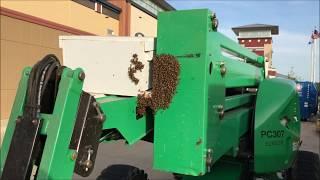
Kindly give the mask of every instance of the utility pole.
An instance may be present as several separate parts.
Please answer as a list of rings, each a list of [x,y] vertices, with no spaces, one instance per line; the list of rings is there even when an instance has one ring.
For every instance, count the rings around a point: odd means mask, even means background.
[[[309,42],[311,49],[311,65],[310,78],[310,82],[311,82],[315,83],[317,80],[317,73],[319,77],[319,82],[320,80],[320,74],[319,76],[320,70],[320,62],[319,57],[320,59],[319,52],[319,43],[320,35],[319,31],[316,30],[316,26],[315,29],[312,33],[311,37],[311,41]],[[319,69],[318,67],[319,65]]]
[[[310,70],[311,68],[310,75],[310,82],[313,82],[313,77],[314,71],[313,73],[314,69],[314,45],[315,41],[313,39],[313,41],[310,47],[311,47],[311,65]]]

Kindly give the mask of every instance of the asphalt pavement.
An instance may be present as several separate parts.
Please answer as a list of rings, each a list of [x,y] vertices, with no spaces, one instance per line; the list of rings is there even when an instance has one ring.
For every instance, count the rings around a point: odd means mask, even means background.
[[[319,154],[320,154],[320,131],[317,131],[316,128],[315,121],[309,121],[301,123],[301,130],[302,144],[300,149],[302,150],[309,151]]]
[[[142,141],[132,146],[129,146],[124,143],[124,141],[118,141],[114,142],[111,142],[99,145],[99,149],[97,159],[93,173],[87,178],[83,178],[77,175],[74,175],[74,179],[84,180],[85,179],[96,179],[96,178],[104,168],[114,164],[126,164],[135,166],[145,170],[148,173],[150,180],[173,180],[173,176],[169,173],[157,171],[152,169],[153,153],[153,147],[151,143],[144,142]],[[302,143],[301,150],[311,151],[320,154],[320,132],[316,131],[316,127],[314,122],[303,122],[301,128]]]
[[[150,143],[141,141],[132,146],[129,146],[124,143],[124,141],[118,141],[114,142],[111,142],[103,144],[100,144],[97,159],[94,170],[90,176],[86,178],[83,178],[77,175],[74,176],[74,179],[85,180],[83,179],[89,180],[88,179],[92,180],[96,178],[104,168],[114,164],[126,164],[131,165],[137,167],[146,171],[150,180],[173,180],[172,174],[158,171],[152,169],[153,153],[153,145]]]

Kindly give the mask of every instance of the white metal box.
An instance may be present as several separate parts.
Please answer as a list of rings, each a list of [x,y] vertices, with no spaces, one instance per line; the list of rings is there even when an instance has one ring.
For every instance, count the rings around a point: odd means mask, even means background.
[[[59,44],[63,51],[63,64],[66,66],[74,69],[80,67],[85,71],[86,77],[84,83],[84,90],[91,93],[98,94],[109,94],[129,96],[136,96],[141,91],[149,90],[151,86],[150,79],[150,61],[152,60],[154,52],[154,38],[140,37],[110,37],[88,36],[60,36],[59,40]],[[134,54],[138,54],[138,60],[143,63],[144,67],[141,71],[137,71],[134,75],[139,81],[137,85],[129,78],[128,71]]]

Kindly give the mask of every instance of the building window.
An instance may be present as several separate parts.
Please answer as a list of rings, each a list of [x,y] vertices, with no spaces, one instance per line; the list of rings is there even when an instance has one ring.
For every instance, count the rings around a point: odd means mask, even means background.
[[[107,36],[113,36],[114,35],[114,31],[111,29],[107,29]]]
[[[135,3],[149,11],[155,15],[159,14],[157,13],[163,11],[165,10],[161,8],[157,5],[151,1],[149,0],[131,0]]]
[[[77,3],[90,9],[92,9],[98,13],[106,15],[106,18],[110,18],[109,17],[119,20],[119,16],[120,16],[121,9],[104,0],[72,0],[72,1]]]
[[[239,38],[249,38],[253,37],[260,38],[271,37],[271,31],[269,30],[258,30],[254,31],[245,31],[239,32]]]
[[[102,13],[102,9],[103,7],[101,6],[103,5],[97,2],[95,2],[95,9],[94,10],[99,13],[101,14]]]

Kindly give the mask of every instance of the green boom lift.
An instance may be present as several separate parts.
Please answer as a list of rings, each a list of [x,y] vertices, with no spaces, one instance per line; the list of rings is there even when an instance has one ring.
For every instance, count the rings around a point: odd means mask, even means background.
[[[178,179],[188,180],[257,179],[319,179],[319,157],[312,153],[300,151],[300,119],[296,86],[293,81],[282,79],[265,79],[264,59],[229,39],[217,31],[217,18],[208,10],[203,9],[160,13],[158,17],[158,31],[156,43],[156,55],[160,57],[166,55],[175,58],[179,64],[179,75],[178,82],[169,106],[153,112],[149,107],[143,115],[137,114],[137,96],[127,96],[107,95],[96,97],[83,90],[83,84],[86,80],[84,71],[80,68],[74,70],[61,66],[54,55],[49,55],[34,66],[25,68],[20,81],[1,149],[1,169],[0,174],[2,180],[47,179],[71,179],[74,173],[87,177],[93,170],[99,143],[124,139],[130,146],[141,140],[153,143],[154,151],[153,165],[155,169],[171,173]],[[147,176],[143,171],[131,166],[116,165],[107,167],[97,179],[122,180],[147,180]]]

